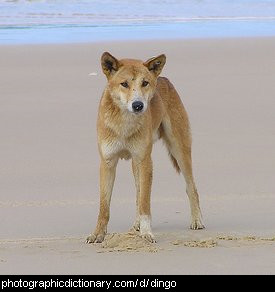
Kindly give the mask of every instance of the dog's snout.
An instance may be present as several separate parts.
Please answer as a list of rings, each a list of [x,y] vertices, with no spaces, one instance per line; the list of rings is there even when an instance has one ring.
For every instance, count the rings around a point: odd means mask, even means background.
[[[144,106],[143,102],[139,101],[136,101],[132,103],[132,107],[134,112],[138,112],[143,111],[141,110],[145,107]]]

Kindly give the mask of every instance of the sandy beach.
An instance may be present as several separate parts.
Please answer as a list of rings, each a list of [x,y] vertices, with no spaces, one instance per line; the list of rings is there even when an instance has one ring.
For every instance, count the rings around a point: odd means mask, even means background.
[[[275,38],[229,38],[167,41],[100,42],[91,44],[36,45],[0,46],[0,131],[1,135],[0,152],[0,274],[275,274],[275,182],[274,178],[275,162]],[[145,249],[135,236],[124,234],[131,228],[135,215],[135,192],[130,162],[119,162],[111,207],[111,217],[108,230],[110,239],[118,239],[108,246],[84,244],[86,238],[95,226],[98,212],[99,162],[96,139],[96,120],[98,104],[106,82],[100,67],[100,56],[106,50],[118,58],[129,57],[145,60],[154,55],[166,53],[167,63],[161,75],[170,79],[177,89],[189,114],[193,136],[193,163],[195,178],[200,195],[205,231],[189,231],[190,214],[184,179],[174,171],[161,141],[155,144],[153,153],[154,173],[152,192],[152,207],[153,229],[158,243]]]

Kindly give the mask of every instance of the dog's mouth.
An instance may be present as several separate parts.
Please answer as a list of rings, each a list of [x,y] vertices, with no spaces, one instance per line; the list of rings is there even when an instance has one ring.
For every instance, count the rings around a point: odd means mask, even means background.
[[[128,112],[135,116],[140,116],[144,114],[146,110],[137,111],[129,110],[128,110]]]
[[[139,112],[131,112],[136,116],[138,116],[143,114],[145,112],[143,111]]]

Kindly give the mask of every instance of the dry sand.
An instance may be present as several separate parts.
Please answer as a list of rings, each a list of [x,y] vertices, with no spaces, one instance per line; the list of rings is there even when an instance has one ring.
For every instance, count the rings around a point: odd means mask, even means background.
[[[12,46],[0,46],[0,131],[1,135],[0,192],[0,274],[12,274],[42,273],[51,274],[236,274],[275,274],[275,182],[274,178],[275,162],[275,38],[257,38],[252,39],[240,39],[104,43],[76,45]],[[100,54],[106,50],[119,57],[132,57],[145,59],[163,52],[167,54],[167,64],[163,72],[175,84],[189,113],[193,134],[193,149],[194,171],[199,191],[206,230],[192,231],[188,229],[190,213],[183,178],[175,173],[161,143],[157,143],[154,148],[154,177],[152,195],[153,230],[158,244],[151,245],[129,230],[135,215],[135,193],[130,164],[124,161],[119,164],[112,202],[108,238],[103,244],[85,245],[85,238],[95,226],[98,209],[98,160],[95,125],[98,102],[105,83],[99,64]]]

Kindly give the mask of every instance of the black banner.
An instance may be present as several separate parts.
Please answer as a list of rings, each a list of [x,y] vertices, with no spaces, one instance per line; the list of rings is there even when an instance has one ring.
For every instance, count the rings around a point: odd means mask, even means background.
[[[38,289],[47,291],[52,288],[86,288],[93,289],[98,288],[106,290],[114,289],[133,288],[143,289],[147,288],[151,289],[155,288],[165,290],[173,290],[181,288],[181,284],[182,276],[141,276],[124,276],[120,275],[114,276],[115,275],[82,276],[59,275],[47,276],[42,275],[24,276],[10,276],[6,275],[0,277],[0,286],[2,291],[19,288],[23,289],[32,290]]]

